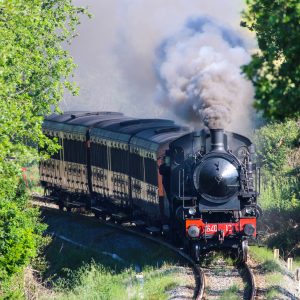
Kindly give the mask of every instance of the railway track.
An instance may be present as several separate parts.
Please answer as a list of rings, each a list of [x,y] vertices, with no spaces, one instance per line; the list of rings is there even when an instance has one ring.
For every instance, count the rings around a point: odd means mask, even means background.
[[[243,266],[247,274],[250,284],[249,298],[247,299],[251,300],[255,300],[256,294],[256,284],[254,275],[251,269],[247,263],[244,263]]]
[[[210,299],[209,294],[206,290],[206,284],[208,279],[206,273],[202,267],[194,262],[192,258],[187,254],[180,249],[172,245],[161,238],[153,236],[148,233],[145,233],[132,227],[127,223],[123,224],[119,224],[106,221],[99,219],[99,222],[116,229],[122,230],[122,231],[133,234],[152,241],[161,245],[173,251],[182,257],[190,266],[193,270],[194,276],[195,278],[194,299],[198,300],[205,299]],[[250,268],[245,262],[237,267],[244,270],[245,281],[247,282],[248,290],[244,295],[242,299],[250,300],[254,300],[256,292],[255,279],[253,273]],[[32,199],[36,202],[40,202],[40,206],[44,209],[51,209],[45,204],[54,203],[43,196],[34,195]],[[58,209],[58,206],[56,204],[52,208]]]
[[[203,271],[205,275],[206,280],[205,295],[204,299],[215,300],[222,298],[223,299],[234,299],[255,300],[255,282],[253,274],[249,266],[245,263],[241,263],[237,264],[232,261],[228,262],[224,257],[218,256],[219,257],[214,257],[213,262],[208,265],[203,264]]]

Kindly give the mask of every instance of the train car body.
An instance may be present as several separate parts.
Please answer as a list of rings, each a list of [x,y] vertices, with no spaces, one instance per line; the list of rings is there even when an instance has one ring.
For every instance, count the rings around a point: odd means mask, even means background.
[[[201,254],[212,249],[221,248],[229,248],[239,250],[245,257],[246,241],[250,238],[256,236],[256,219],[259,213],[257,205],[257,182],[258,178],[254,161],[254,148],[250,140],[243,136],[221,130],[204,130],[193,132],[169,120],[129,118],[115,112],[67,112],[61,115],[52,115],[46,118],[43,127],[44,133],[51,138],[57,139],[61,149],[49,159],[40,163],[40,178],[46,194],[56,200],[60,208],[84,207],[94,212],[96,216],[102,217],[120,215],[129,220],[142,220],[149,226],[160,228],[168,228],[173,240],[179,241],[198,260]]]
[[[157,119],[138,119],[126,117],[119,113],[105,112],[92,113],[84,112],[67,112],[62,115],[53,115],[46,118],[42,129],[46,135],[53,138],[57,138],[61,148],[59,152],[52,156],[49,160],[41,162],[40,167],[41,181],[46,190],[46,194],[59,199],[59,206],[70,208],[83,205],[99,214],[113,205],[116,211],[123,209],[133,218],[142,215],[146,219],[150,219],[153,223],[158,223],[169,215],[168,204],[165,199],[161,176],[158,172],[158,168],[162,161],[163,156],[170,142],[186,133],[187,129],[175,125],[173,121]]]

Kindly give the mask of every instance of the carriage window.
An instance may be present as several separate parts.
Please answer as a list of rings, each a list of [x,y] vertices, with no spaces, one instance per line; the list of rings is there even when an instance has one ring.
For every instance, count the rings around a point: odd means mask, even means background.
[[[145,181],[144,180],[144,172],[143,159],[140,155],[135,153],[131,153],[130,156],[130,160],[131,176],[139,180]]]
[[[102,145],[97,143],[91,143],[91,165],[102,168],[107,169],[108,169],[107,148],[108,149],[106,145]]]
[[[158,185],[158,181],[157,177],[158,171],[157,166],[157,162],[154,160],[149,158],[145,158],[145,181],[150,184],[154,185]]]
[[[126,150],[115,148],[111,148],[111,167],[112,171],[127,174],[128,172],[128,167],[129,163],[128,158],[128,151]]]
[[[86,151],[85,142],[81,141],[79,141],[64,139],[63,145],[64,155],[64,160],[70,162],[78,163],[82,164],[86,164]]]

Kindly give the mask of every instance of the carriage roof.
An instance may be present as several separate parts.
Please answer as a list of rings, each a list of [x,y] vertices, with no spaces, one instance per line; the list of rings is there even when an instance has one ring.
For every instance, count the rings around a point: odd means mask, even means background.
[[[89,129],[91,139],[106,139],[113,140],[124,143],[129,143],[134,146],[155,151],[158,149],[161,144],[167,143],[187,133],[188,129],[174,124],[174,121],[163,119],[151,119],[131,118],[127,117],[120,113],[114,112],[66,112],[60,115],[56,114],[46,117],[43,127],[46,131],[61,132],[67,132],[73,134],[85,135]]]

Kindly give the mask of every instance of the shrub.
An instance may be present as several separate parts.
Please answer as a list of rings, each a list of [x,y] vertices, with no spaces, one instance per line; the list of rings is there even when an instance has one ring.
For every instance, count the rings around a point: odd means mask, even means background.
[[[299,124],[294,120],[289,120],[283,123],[272,123],[265,126],[256,131],[255,137],[254,139],[257,146],[257,150],[259,161],[264,168],[269,171],[281,173],[285,171],[289,171],[291,168],[288,164],[288,157],[291,153],[293,148],[299,143]]]
[[[20,273],[23,269],[37,254],[38,248],[43,244],[42,232],[45,230],[46,226],[41,223],[39,219],[39,214],[38,210],[30,206],[25,192],[21,193],[12,201],[4,197],[0,197],[0,283],[1,281],[0,290],[4,295],[8,292],[10,280],[15,274]]]
[[[262,186],[259,201],[264,211],[264,214],[260,221],[262,225],[262,229],[268,233],[267,240],[267,244],[271,247],[280,248],[284,255],[297,252],[299,247],[298,242],[300,235],[299,226],[300,220],[299,216],[300,206],[300,161],[299,142],[300,132],[299,123],[295,120],[288,120],[282,123],[275,123],[269,124],[256,131],[255,140],[257,147],[259,161],[262,167]]]

